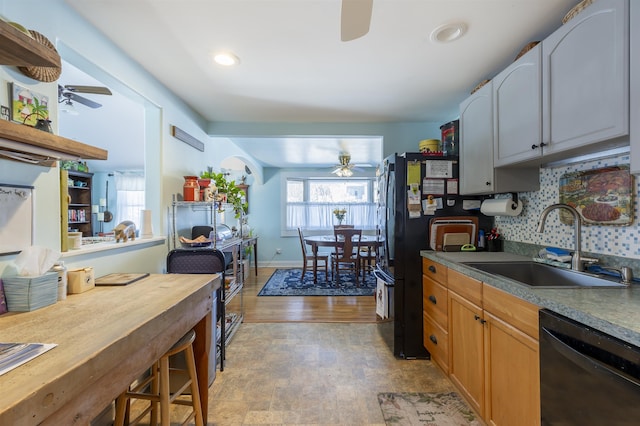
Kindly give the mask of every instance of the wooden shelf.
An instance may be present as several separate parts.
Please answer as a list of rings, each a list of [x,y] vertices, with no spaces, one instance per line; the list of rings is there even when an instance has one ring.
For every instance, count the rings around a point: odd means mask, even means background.
[[[0,155],[2,155],[2,151],[16,152],[26,154],[33,158],[34,162],[45,165],[51,165],[57,160],[78,160],[82,159],[105,160],[108,158],[108,151],[100,148],[89,145],[36,129],[32,127],[4,120],[0,120]]]
[[[60,67],[60,55],[55,51],[46,47],[28,36],[8,23],[0,20],[0,64],[14,66],[35,66]]]

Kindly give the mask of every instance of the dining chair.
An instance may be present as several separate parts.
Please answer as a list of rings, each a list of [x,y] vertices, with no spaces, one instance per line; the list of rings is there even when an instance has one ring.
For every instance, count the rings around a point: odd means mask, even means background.
[[[331,267],[336,279],[336,283],[340,284],[340,271],[352,271],[355,276],[357,286],[359,287],[359,274],[361,266],[360,251],[359,249],[362,235],[362,229],[334,229],[334,236],[336,241],[335,246],[335,251],[331,255]]]
[[[300,281],[303,281],[307,270],[308,264],[311,261],[313,266],[314,257],[314,253],[308,251],[305,241],[302,229],[298,227],[298,232],[300,240],[303,258],[303,269]],[[325,280],[329,282],[329,274],[328,269],[329,265],[329,256],[325,255],[317,254],[317,262],[323,262],[324,266],[325,274]]]
[[[342,224],[338,225],[334,225],[334,230],[339,229],[354,229],[355,227],[355,225],[351,224]]]
[[[361,260],[361,268],[363,279],[363,281],[367,270],[370,275],[374,268],[375,264],[378,260],[378,242],[380,241],[381,231],[377,226],[376,233],[376,241],[368,245],[364,245],[359,248]]]

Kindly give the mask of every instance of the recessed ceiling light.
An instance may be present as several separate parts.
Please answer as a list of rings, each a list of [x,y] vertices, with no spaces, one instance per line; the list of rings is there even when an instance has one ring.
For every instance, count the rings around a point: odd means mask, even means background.
[[[239,58],[235,55],[233,53],[227,52],[222,52],[214,55],[214,60],[217,64],[225,66],[231,66],[235,65],[239,63]]]
[[[466,23],[460,22],[456,22],[442,25],[433,30],[430,35],[430,41],[438,43],[444,43],[454,41],[462,37],[466,33],[467,27]]]

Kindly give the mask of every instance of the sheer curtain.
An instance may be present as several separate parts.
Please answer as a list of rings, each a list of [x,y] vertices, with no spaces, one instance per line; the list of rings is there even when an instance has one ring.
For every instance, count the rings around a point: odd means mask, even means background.
[[[116,191],[116,210],[115,225],[125,220],[129,220],[135,223],[138,229],[140,225],[141,210],[144,209],[145,201],[145,179],[143,171],[130,171],[126,172],[114,172]]]
[[[375,203],[357,203],[341,204],[331,203],[291,202],[287,204],[287,229],[290,230],[300,227],[309,230],[323,230],[332,229],[334,224],[339,224],[333,213],[334,208],[344,208],[347,212],[343,223],[348,224],[353,224],[357,228],[366,230],[369,229],[375,229],[376,219],[376,207]]]

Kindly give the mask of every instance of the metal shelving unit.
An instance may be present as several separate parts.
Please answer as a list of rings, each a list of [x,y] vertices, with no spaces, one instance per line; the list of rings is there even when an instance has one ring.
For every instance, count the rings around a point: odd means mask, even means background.
[[[225,272],[225,281],[222,285],[220,319],[216,325],[214,338],[220,348],[218,352],[220,369],[223,371],[225,347],[231,340],[244,318],[244,303],[243,298],[244,282],[244,254],[242,248],[243,238],[236,237],[219,241],[215,238],[211,245],[201,249],[213,248],[228,253],[232,253],[232,260],[229,267]],[[180,231],[178,222],[179,216],[188,224],[188,233],[191,239],[191,226],[206,225],[213,227],[213,235],[217,235],[217,226],[222,215],[235,217],[232,205],[218,202],[196,202],[174,201],[171,206],[170,219],[170,226],[171,238],[169,239],[170,249],[182,248],[179,238]],[[193,216],[189,221],[187,215]],[[187,233],[187,228],[182,232]],[[194,217],[197,223],[193,222]]]

